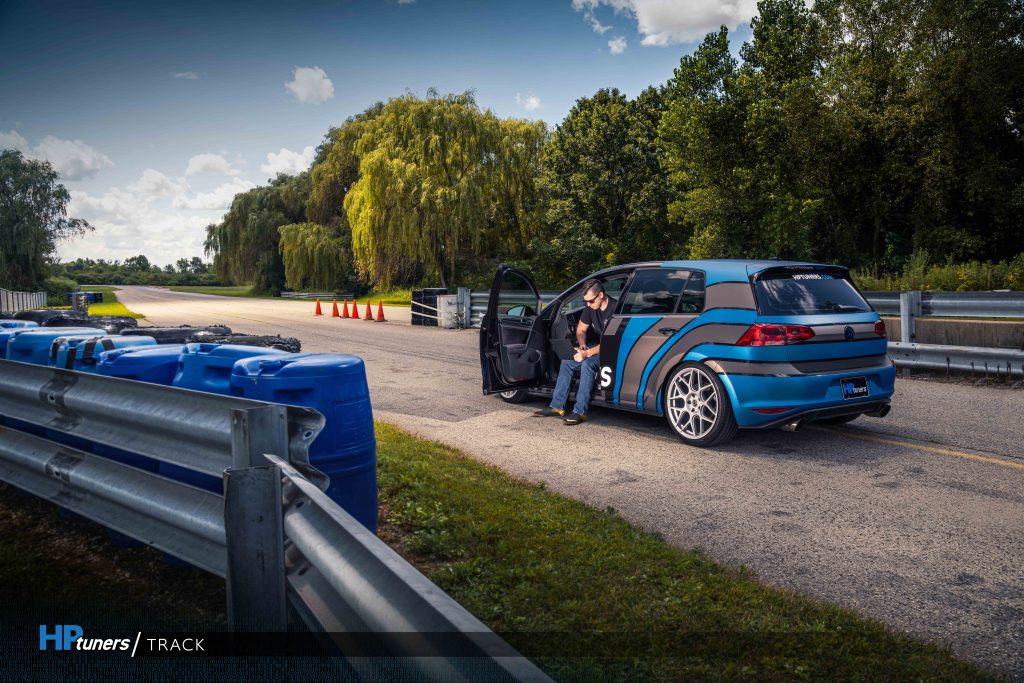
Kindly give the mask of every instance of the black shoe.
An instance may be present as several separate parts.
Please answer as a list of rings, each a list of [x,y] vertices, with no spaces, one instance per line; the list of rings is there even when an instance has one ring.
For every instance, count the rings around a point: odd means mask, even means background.
[[[531,414],[535,417],[549,417],[554,416],[565,417],[565,409],[557,409],[550,407],[546,407],[535,411]]]
[[[582,415],[574,412],[564,418],[563,423],[566,425],[577,425],[582,423],[588,420],[588,416]]]

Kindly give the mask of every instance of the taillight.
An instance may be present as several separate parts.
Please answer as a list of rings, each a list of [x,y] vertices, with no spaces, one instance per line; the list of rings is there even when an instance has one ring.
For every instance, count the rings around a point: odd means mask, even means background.
[[[810,327],[801,325],[790,325],[755,323],[746,331],[736,344],[740,346],[761,346],[794,344],[806,341],[815,336],[813,331]]]
[[[874,330],[875,334],[883,338],[887,337],[887,333],[884,321],[880,319],[880,320],[876,322],[874,326]]]

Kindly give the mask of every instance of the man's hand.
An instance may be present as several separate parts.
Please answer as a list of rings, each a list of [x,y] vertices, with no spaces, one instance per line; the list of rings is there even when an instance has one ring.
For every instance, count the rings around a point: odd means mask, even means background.
[[[576,352],[573,357],[576,362],[582,362],[586,356],[582,350],[577,349]]]

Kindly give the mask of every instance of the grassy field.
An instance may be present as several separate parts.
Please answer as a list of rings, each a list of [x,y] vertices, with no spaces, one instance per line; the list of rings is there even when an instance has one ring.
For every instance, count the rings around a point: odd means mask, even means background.
[[[82,291],[93,292],[103,292],[103,303],[93,304],[89,306],[89,314],[96,316],[125,316],[140,319],[145,317],[128,309],[119,302],[115,293],[119,288],[111,286],[83,286]]]
[[[696,551],[680,550],[622,520],[613,510],[598,510],[512,478],[453,449],[409,435],[388,424],[377,423],[381,537],[485,623],[559,681],[806,680],[999,680],[995,675],[959,660],[941,647],[919,642],[851,612],[761,584],[746,571],[724,568]],[[167,566],[152,549],[114,549],[96,524],[59,518],[53,505],[0,490],[0,585],[5,604],[30,605],[34,610],[71,606],[82,624],[92,615],[114,614],[145,627],[156,613],[217,628],[224,624],[224,582],[198,571]]]
[[[415,438],[385,424],[378,424],[379,478],[384,537],[446,591],[529,656],[567,650],[605,656],[588,660],[541,657],[537,661],[557,679],[620,680],[845,679],[875,680],[982,679],[990,675],[960,661],[941,648],[913,640],[845,610],[762,584],[746,572],[729,570],[696,551],[683,551],[625,522],[612,510],[600,511],[518,480],[442,445]]]
[[[264,294],[253,294],[248,286],[217,287],[211,286],[171,286],[166,288],[175,291],[237,297],[260,298],[279,298]],[[357,299],[357,303],[364,304],[368,301],[374,304],[381,300],[385,305],[411,305],[411,289],[393,289],[379,292],[375,291]],[[294,299],[294,301],[307,302],[309,300]]]

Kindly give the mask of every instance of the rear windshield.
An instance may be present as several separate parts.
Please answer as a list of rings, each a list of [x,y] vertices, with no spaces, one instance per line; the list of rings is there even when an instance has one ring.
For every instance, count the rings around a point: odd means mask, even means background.
[[[839,274],[825,273],[778,273],[763,277],[754,283],[760,315],[823,315],[827,314],[865,312],[872,310],[848,280]]]

